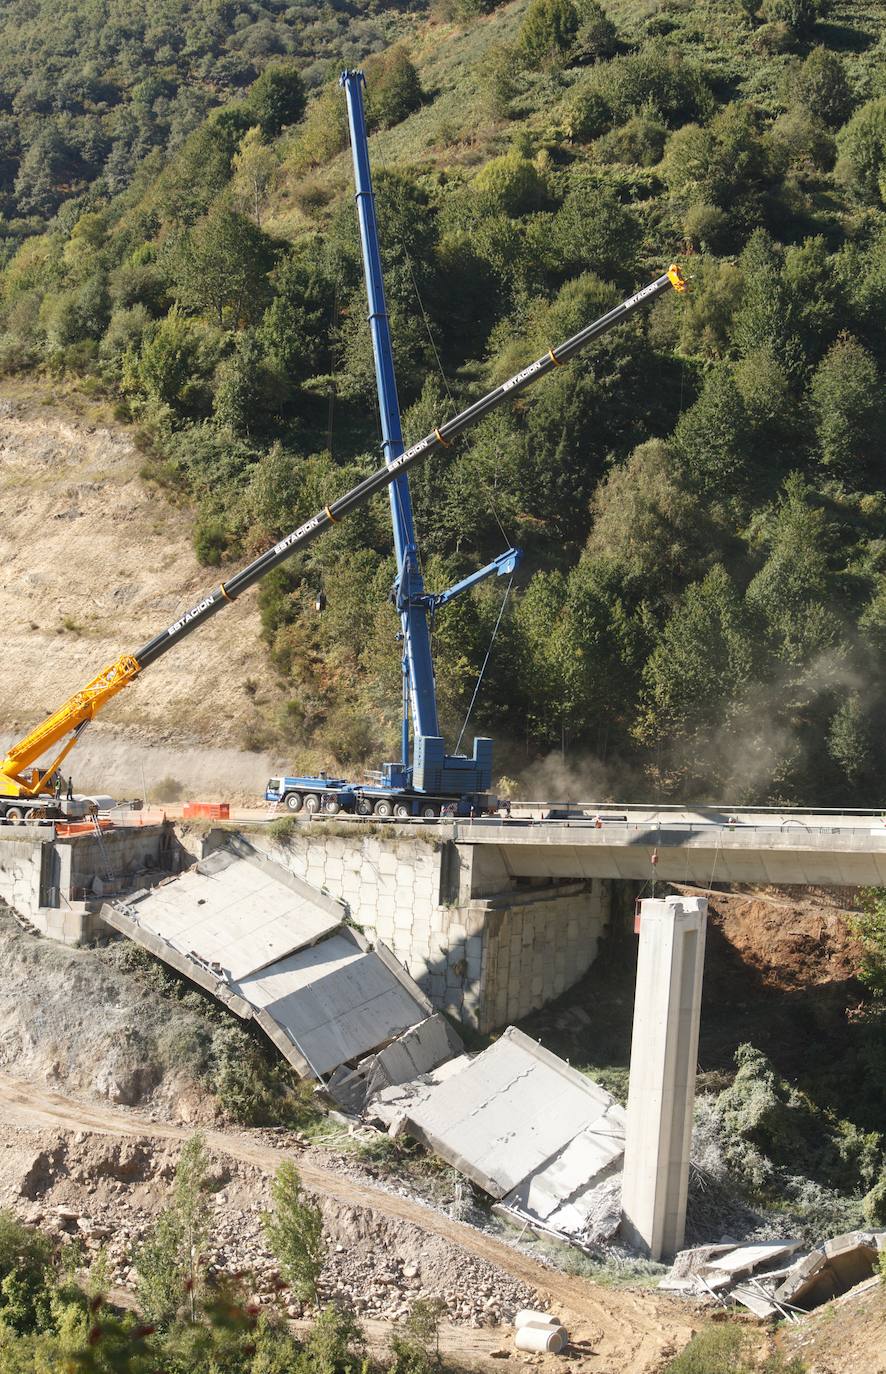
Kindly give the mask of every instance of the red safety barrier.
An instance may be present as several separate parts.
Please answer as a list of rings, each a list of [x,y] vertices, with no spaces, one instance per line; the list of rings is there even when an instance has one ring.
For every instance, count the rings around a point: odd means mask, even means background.
[[[74,822],[57,822],[55,826],[56,836],[63,837],[91,833],[95,833],[97,827],[103,830],[114,828],[115,822],[107,818],[93,819]]]
[[[217,820],[228,820],[230,816],[230,803],[187,802],[183,809],[183,818],[203,818]]]

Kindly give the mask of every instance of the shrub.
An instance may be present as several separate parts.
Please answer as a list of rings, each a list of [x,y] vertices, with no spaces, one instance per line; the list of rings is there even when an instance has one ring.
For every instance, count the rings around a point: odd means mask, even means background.
[[[539,67],[554,65],[562,61],[571,51],[574,46],[579,26],[579,17],[572,0],[531,0],[519,32],[518,43],[527,64]]]
[[[886,170],[886,97],[881,97],[862,106],[838,135],[839,168],[845,179],[862,198],[872,203],[886,203],[886,186],[883,181]]]
[[[813,170],[828,171],[833,167],[836,151],[834,139],[810,111],[798,104],[777,119],[770,130],[768,140],[776,164],[801,172]]]
[[[886,1227],[886,1174],[879,1179],[865,1196],[862,1204],[864,1217],[866,1224],[871,1227],[878,1228]]]
[[[546,198],[547,188],[544,179],[531,161],[516,152],[511,152],[503,156],[492,159],[482,168],[473,181],[473,189],[492,211],[501,211],[510,216],[523,215],[539,208]]]
[[[701,202],[690,206],[683,220],[682,231],[687,242],[699,251],[716,252],[728,237],[730,227],[728,213],[719,207]]]
[[[228,545],[228,534],[223,524],[219,520],[201,515],[195,527],[193,539],[194,549],[199,562],[205,566],[219,566]]]
[[[688,1346],[666,1366],[666,1374],[745,1374],[749,1367],[745,1358],[748,1347],[747,1334],[735,1326],[719,1325],[710,1326],[693,1337]]]
[[[575,45],[575,54],[578,59],[595,61],[611,57],[617,49],[617,28],[597,0],[578,0],[579,27]]]
[[[366,104],[369,123],[391,128],[420,108],[423,100],[423,92],[418,74],[404,47],[398,45],[381,54],[368,60],[366,64],[367,89]]]
[[[589,142],[607,131],[612,124],[612,110],[606,98],[597,90],[590,86],[580,87],[565,110],[564,125],[568,137],[575,142]]]
[[[602,161],[630,163],[646,167],[656,165],[661,159],[667,135],[666,128],[650,109],[633,116],[623,125],[601,138],[597,146],[598,154]]]
[[[767,21],[784,23],[793,32],[800,36],[808,34],[816,23],[821,5],[821,0],[763,0],[762,13]]]
[[[714,107],[713,96],[702,69],[686,60],[679,49],[659,38],[645,44],[638,52],[615,58],[594,73],[596,88],[611,107],[617,122],[623,122],[634,113],[651,108],[671,127],[693,120],[708,118]]]

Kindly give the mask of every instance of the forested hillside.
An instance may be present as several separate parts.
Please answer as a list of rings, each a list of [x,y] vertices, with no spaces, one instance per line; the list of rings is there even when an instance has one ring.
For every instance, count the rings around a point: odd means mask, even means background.
[[[38,370],[81,388],[138,427],[146,478],[194,508],[196,550],[206,564],[230,565],[289,529],[379,462],[373,379],[341,95],[330,68],[398,39],[365,61],[376,187],[405,429],[412,439],[679,259],[693,278],[689,297],[668,296],[430,462],[414,479],[418,529],[432,590],[516,541],[527,553],[502,622],[472,727],[497,736],[501,769],[530,779],[534,761],[563,750],[573,772],[563,786],[690,798],[856,805],[883,803],[886,616],[886,324],[886,42],[878,0],[548,0],[439,0],[428,14],[372,5],[257,3],[14,3],[5,6],[0,81],[5,245],[0,363],[7,372]],[[243,743],[287,748],[294,762],[355,766],[396,748],[399,680],[387,503],[379,499],[279,572],[260,594],[270,671],[286,680],[288,701]],[[440,613],[434,632],[445,727],[454,741],[501,607],[502,586],[489,584]],[[240,684],[261,705],[261,683]]]

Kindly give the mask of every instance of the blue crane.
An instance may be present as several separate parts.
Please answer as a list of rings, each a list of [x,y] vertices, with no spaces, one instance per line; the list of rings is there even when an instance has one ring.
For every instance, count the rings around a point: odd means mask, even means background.
[[[394,585],[394,600],[401,622],[403,695],[401,759],[399,764],[385,764],[381,780],[386,786],[410,788],[419,793],[466,795],[486,793],[491,785],[492,741],[482,738],[475,739],[473,756],[447,755],[439,727],[430,637],[430,619],[434,612],[471,587],[491,576],[513,574],[521,558],[521,550],[512,548],[441,594],[431,595],[425,591],[417,545],[408,476],[403,472],[388,486],[397,570]],[[390,467],[404,451],[389,323],[385,295],[362,94],[364,79],[360,71],[345,71],[340,78],[346,95],[356,191],[355,196],[359,224],[385,463]],[[414,757],[410,760],[410,712],[414,737]]]

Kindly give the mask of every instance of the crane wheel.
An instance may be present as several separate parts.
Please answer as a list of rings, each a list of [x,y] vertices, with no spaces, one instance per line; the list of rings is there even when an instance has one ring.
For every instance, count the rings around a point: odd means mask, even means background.
[[[301,794],[294,792],[286,794],[285,803],[289,811],[293,813],[299,812],[302,808],[303,800]]]
[[[329,797],[323,800],[322,808],[324,813],[328,815],[335,815],[339,813],[341,806],[339,799],[334,797]]]
[[[411,817],[412,813],[411,807],[405,803],[397,803],[394,808],[394,815],[399,818],[404,818]]]
[[[437,807],[431,804],[427,804],[421,808],[420,814],[423,819],[434,819],[439,815]]]
[[[373,809],[371,801],[365,798],[362,798],[357,801],[355,809],[357,815],[365,817],[372,814]]]
[[[305,811],[310,815],[315,815],[321,810],[321,798],[316,794],[310,793],[304,797],[303,806]]]
[[[21,824],[23,820],[23,814],[21,808],[17,807],[11,807],[6,810],[5,817],[6,821],[10,824],[15,825]]]
[[[32,807],[27,810],[24,817],[25,823],[34,823],[43,819],[45,813],[39,808]]]
[[[381,798],[374,804],[374,814],[379,817],[386,818],[392,815],[393,808],[390,800],[385,798]]]

